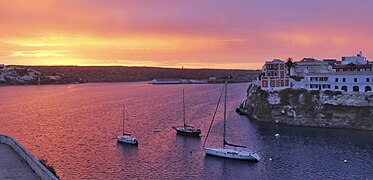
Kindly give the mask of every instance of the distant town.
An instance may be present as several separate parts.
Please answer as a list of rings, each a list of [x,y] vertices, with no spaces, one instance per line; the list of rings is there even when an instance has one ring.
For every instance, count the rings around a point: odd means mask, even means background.
[[[269,91],[279,91],[287,88],[312,90],[329,91],[337,91],[345,93],[372,93],[373,79],[373,72],[372,70],[373,62],[368,61],[366,57],[365,58],[361,52],[354,56],[350,56],[342,57],[341,60],[329,59],[318,60],[313,58],[304,58],[298,61],[293,61],[293,59],[289,58],[285,61],[279,59],[275,59],[271,61],[268,61],[263,65],[262,72],[255,83],[260,86],[262,90]]]

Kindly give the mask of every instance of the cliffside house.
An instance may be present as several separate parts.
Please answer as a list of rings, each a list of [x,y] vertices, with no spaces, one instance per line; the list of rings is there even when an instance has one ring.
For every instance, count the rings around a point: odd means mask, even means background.
[[[333,69],[335,69],[335,71],[372,71],[372,64],[370,64],[368,60],[363,56],[359,54],[357,56],[343,57],[342,56],[342,60],[340,64],[337,64],[333,66]]]
[[[289,78],[286,74],[287,68],[284,62],[280,60],[267,61],[264,65],[261,79],[259,84],[263,90],[271,91],[280,90],[288,88],[301,88],[309,90],[316,90],[325,91],[323,90],[338,91],[348,93],[373,93],[372,89],[373,87],[373,76],[372,65],[363,55],[359,54],[356,56],[342,57],[342,61],[339,61],[332,59],[317,60],[312,58],[305,58],[298,62],[295,62],[295,66],[292,70],[292,75],[304,78],[297,81]]]
[[[270,91],[279,90],[285,89],[290,87],[290,78],[287,74],[287,69],[285,64],[284,61],[277,59],[273,59],[275,60],[265,62],[265,63],[262,69],[262,74],[260,82],[261,88],[264,90]]]
[[[326,90],[346,92],[372,92],[373,84],[373,71],[366,71],[362,72],[356,71],[343,71],[339,72],[323,74],[314,74],[306,75],[305,78],[297,82],[293,82],[297,88],[303,88],[309,90],[322,90],[320,91]]]
[[[306,75],[314,73],[328,73],[333,71],[331,65],[328,64],[330,64],[330,60],[323,61],[314,59],[315,58],[305,58],[298,62],[295,62],[295,75],[300,77],[304,77]]]
[[[368,62],[366,58],[367,57],[364,57],[361,53],[354,56],[350,56],[342,57],[342,65],[354,64],[358,65],[367,64]]]

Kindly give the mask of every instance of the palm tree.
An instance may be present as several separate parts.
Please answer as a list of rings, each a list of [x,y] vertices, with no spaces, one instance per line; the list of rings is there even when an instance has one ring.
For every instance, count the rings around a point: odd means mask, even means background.
[[[294,68],[295,67],[295,63],[294,63],[292,58],[290,57],[288,58],[287,59],[287,60],[285,64],[287,67],[289,77],[290,75],[291,68]]]

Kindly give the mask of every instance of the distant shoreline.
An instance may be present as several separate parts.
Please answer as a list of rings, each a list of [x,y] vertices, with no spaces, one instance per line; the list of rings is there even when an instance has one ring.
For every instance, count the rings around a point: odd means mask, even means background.
[[[5,82],[0,82],[0,86],[9,85],[21,85],[68,84],[95,82],[132,82],[151,81],[154,79],[163,79],[167,78],[178,79],[208,80],[212,78],[217,80],[221,80],[228,76],[232,77],[231,81],[238,83],[250,82],[256,79],[261,71],[255,70],[237,70],[215,69],[193,69],[146,67],[107,66],[5,66],[8,67],[15,67],[19,70],[14,70],[12,79],[20,78],[24,75],[15,73],[18,72],[24,72],[24,74],[30,71],[41,72],[38,76],[33,76],[33,79],[29,81],[25,81],[9,80]]]

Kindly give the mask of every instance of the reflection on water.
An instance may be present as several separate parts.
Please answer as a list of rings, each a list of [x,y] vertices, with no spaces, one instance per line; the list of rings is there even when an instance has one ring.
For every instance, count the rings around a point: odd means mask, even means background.
[[[256,163],[219,158],[205,155],[202,149],[202,144],[209,126],[222,86],[221,84],[156,86],[143,83],[97,83],[98,84],[39,86],[0,87],[0,133],[7,134],[16,138],[37,157],[47,159],[55,168],[62,179],[96,178],[101,179],[125,179],[129,178],[170,179],[180,178],[187,179],[274,179],[281,178],[304,179],[337,178],[358,179],[373,178],[373,133],[364,131],[291,127],[257,122],[236,114],[234,109],[244,97],[248,84],[229,84],[227,108],[228,112],[227,131],[227,141],[244,145],[260,154],[262,161]],[[203,130],[201,138],[178,136],[172,126],[182,125],[182,88],[185,88],[186,108],[187,123]],[[117,143],[115,137],[120,131],[122,105],[125,104],[128,114],[125,129],[139,139],[139,147]],[[222,108],[218,113],[207,143],[210,147],[219,147],[222,143]],[[280,134],[280,138],[275,137],[276,132]],[[342,162],[346,159],[347,163]]]

